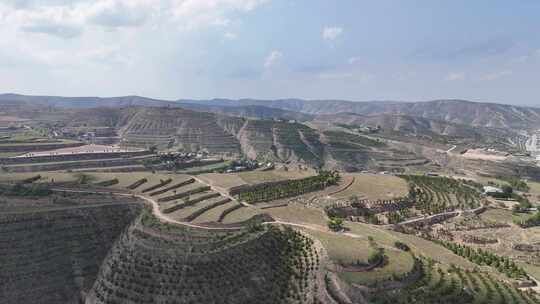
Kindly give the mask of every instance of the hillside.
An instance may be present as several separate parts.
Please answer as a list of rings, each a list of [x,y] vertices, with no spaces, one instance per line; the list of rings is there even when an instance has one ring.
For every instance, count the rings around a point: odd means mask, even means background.
[[[225,117],[220,117],[212,113],[198,112],[176,108],[139,108],[132,112],[123,112],[127,115],[132,115],[121,128],[122,144],[128,146],[144,147],[155,146],[161,149],[175,147],[189,151],[206,150],[211,153],[226,154],[237,154],[241,152],[238,142],[230,131],[242,124],[242,119],[237,119]]]
[[[118,204],[84,208],[65,208],[42,212],[12,213],[0,213],[0,240],[2,244],[9,244],[9,246],[1,246],[0,257],[2,268],[0,275],[0,293],[3,303],[41,303],[46,304],[69,303],[78,303],[91,288],[104,258],[123,229],[128,226],[140,210],[140,206],[132,204]]]
[[[439,100],[423,102],[399,102],[381,101],[357,102],[338,100],[307,100],[295,99],[273,100],[257,100],[251,99],[233,100],[215,99],[207,101],[197,101],[201,104],[210,104],[224,106],[261,105],[285,110],[317,115],[344,113],[352,113],[365,115],[384,114],[401,114],[461,124],[489,127],[525,129],[540,127],[540,108],[505,105],[501,104],[472,102],[463,100]]]
[[[196,111],[209,112],[232,116],[244,117],[247,118],[270,119],[277,119],[290,120],[305,121],[312,120],[314,116],[308,114],[275,108],[259,105],[233,106],[224,106],[207,104],[187,103],[179,103],[180,107]]]
[[[402,114],[381,114],[363,115],[351,113],[341,113],[337,114],[318,115],[311,123],[322,126],[327,125],[349,126],[347,128],[355,129],[363,126],[378,129],[377,134],[400,136],[414,136],[426,140],[441,142],[459,141],[463,144],[468,143],[474,143],[499,141],[503,143],[508,143],[508,138],[519,137],[518,133],[506,128],[499,128],[476,126],[433,119]]]
[[[304,120],[310,117],[305,114],[314,115],[319,115],[343,113],[352,113],[364,115],[387,114],[406,115],[466,125],[501,128],[524,129],[529,130],[540,128],[540,108],[489,103],[484,103],[450,99],[421,102],[409,102],[377,101],[357,102],[341,100],[313,100],[291,99],[269,100],[247,99],[234,100],[226,99],[199,100],[185,99],[170,101],[133,96],[103,98],[93,97],[64,97],[42,96],[29,96],[13,94],[2,94],[0,98],[0,105],[15,104],[20,104],[74,108],[145,106],[158,106],[181,107],[226,114],[262,118],[274,118],[278,116],[285,119],[291,119]]]
[[[283,230],[272,228],[248,231],[247,229],[228,231],[193,229],[181,226],[160,223],[148,213],[143,213],[142,217],[127,230],[113,248],[102,266],[100,273],[85,303],[247,303],[316,303],[314,271],[318,266],[318,257],[311,240],[289,229]]]
[[[269,101],[253,100],[226,100],[218,99],[210,101],[184,100],[180,102],[160,101],[136,97],[102,98],[81,98],[29,97],[18,95],[1,95],[0,99],[3,115],[24,119],[37,130],[53,133],[67,129],[92,131],[93,127],[99,128],[106,127],[114,129],[108,140],[126,147],[146,148],[155,147],[161,150],[194,152],[205,151],[217,157],[234,158],[244,156],[261,161],[271,161],[281,163],[302,163],[314,167],[324,167],[328,169],[401,171],[406,170],[433,170],[432,165],[439,166],[449,163],[443,152],[455,148],[457,153],[472,148],[493,149],[514,154],[524,154],[528,137],[520,130],[540,127],[539,109],[492,104],[484,104],[453,100],[416,103],[324,101],[286,100]],[[358,132],[358,127],[369,126],[377,132]],[[130,106],[134,104],[162,104],[167,106]]]

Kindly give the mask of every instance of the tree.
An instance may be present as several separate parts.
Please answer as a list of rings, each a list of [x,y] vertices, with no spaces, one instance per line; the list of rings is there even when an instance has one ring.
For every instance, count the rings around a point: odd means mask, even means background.
[[[331,217],[329,221],[328,222],[328,226],[331,230],[335,231],[339,231],[343,230],[343,219],[336,217]]]
[[[509,196],[513,193],[513,189],[512,187],[508,185],[504,185],[502,188],[503,193],[507,194]]]

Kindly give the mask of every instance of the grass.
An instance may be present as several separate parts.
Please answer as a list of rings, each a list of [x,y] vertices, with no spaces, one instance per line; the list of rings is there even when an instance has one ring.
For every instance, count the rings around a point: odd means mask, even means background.
[[[265,182],[279,181],[283,180],[292,179],[298,179],[307,177],[315,175],[315,172],[311,170],[304,171],[294,170],[284,171],[286,170],[273,170],[271,171],[252,171],[236,173],[236,175],[242,179],[245,182],[249,184],[255,184]]]
[[[236,223],[241,222],[247,220],[256,215],[261,213],[260,209],[249,207],[244,207],[236,210],[230,213],[223,219],[223,223]]]
[[[222,199],[221,197],[217,197],[217,198],[208,199],[197,203],[194,205],[182,208],[169,214],[170,217],[177,220],[182,220],[196,211],[209,205],[213,203],[218,200]],[[190,197],[190,199],[196,199],[201,196],[209,194],[211,192],[206,192],[198,194],[197,194]],[[179,204],[183,203],[182,201],[178,201],[177,204]]]
[[[401,251],[385,250],[385,254],[388,259],[388,263],[382,267],[373,269],[372,271],[361,273],[363,272],[344,272],[339,274],[339,277],[350,283],[365,285],[373,284],[373,283],[391,278],[394,275],[404,274],[412,270],[414,263],[413,257],[408,253]]]
[[[140,179],[147,177],[148,181],[145,186],[157,183],[162,179],[173,178],[173,182],[179,182],[189,178],[185,175],[179,174],[154,174],[147,172],[115,173],[104,173],[86,172],[82,174],[88,175],[93,183],[117,178],[119,179],[119,183],[110,187],[114,189],[123,189]],[[15,182],[39,175],[43,176],[36,183],[52,182],[52,179],[56,183],[74,182],[78,180],[78,175],[82,173],[75,172],[71,173],[63,172],[33,172],[29,173],[4,173],[0,174],[0,182]],[[141,186],[139,191],[146,187]]]
[[[1,152],[0,154],[0,158],[5,158],[17,156],[25,153],[23,152]]]
[[[322,210],[314,208],[310,208],[299,205],[294,204],[294,205],[264,209],[263,212],[270,214],[273,218],[279,219],[283,221],[299,223],[308,223],[320,225],[325,227],[327,224],[327,220]]]
[[[391,278],[393,274],[399,275],[407,272],[412,269],[414,261],[410,254],[388,246],[391,243],[387,235],[383,234],[374,233],[374,239],[377,244],[386,245],[385,254],[388,259],[388,263],[382,267],[368,272],[345,272],[339,273],[339,277],[350,283],[363,284],[370,284],[383,279]],[[315,231],[305,229],[306,232],[321,241],[321,242],[326,249],[331,260],[337,263],[351,264],[358,262],[367,262],[368,257],[372,249],[367,238],[353,238],[349,236],[328,232]]]
[[[370,248],[369,243],[367,239],[357,239],[347,236],[329,232],[323,232],[311,230],[304,230],[309,234],[321,241],[321,242],[327,251],[330,259],[336,262],[350,263],[354,263],[358,261],[367,262]]]
[[[35,183],[51,182],[53,179],[55,183],[60,182],[73,182],[77,180],[77,177],[73,173],[55,172],[32,172],[30,173],[4,173],[0,174],[0,182],[14,182],[21,181],[28,178],[39,175],[43,177]]]
[[[530,190],[529,192],[533,194],[540,194],[540,183],[536,182],[527,182],[530,188]]]
[[[63,144],[78,143],[78,141],[70,140],[58,139],[60,140],[51,140],[43,139],[43,141],[31,141],[27,142],[9,143],[0,143],[0,147],[7,146],[29,146],[59,144]]]
[[[232,174],[210,173],[204,174],[198,175],[198,179],[199,178],[211,184],[221,188],[226,189],[237,186],[245,184],[244,180],[243,180],[236,174]]]
[[[48,162],[36,163],[25,163],[19,164],[9,165],[9,167],[30,167],[28,168],[34,167],[45,166],[59,164],[75,164],[73,163],[95,164],[99,165],[103,162],[112,161],[118,161],[123,159],[115,158],[110,158],[106,159],[95,159],[81,160],[59,161]],[[153,157],[149,156],[137,156],[132,158],[131,158],[135,163],[130,166],[136,165],[141,163],[139,162]],[[97,169],[103,169],[103,167]]]
[[[513,219],[512,213],[510,210],[500,209],[490,209],[480,214],[480,218],[483,220],[500,223],[512,223],[512,217]]]
[[[407,195],[408,191],[408,186],[405,180],[398,177],[387,175],[363,174],[345,174],[345,175],[354,177],[355,181],[348,189],[334,196],[338,198],[346,198],[355,195],[373,200],[382,199],[390,199]]]
[[[239,203],[235,202],[232,201],[225,204],[212,209],[204,213],[193,221],[195,223],[216,222],[217,222],[220,216],[224,210],[237,204]]]
[[[195,174],[211,172],[215,170],[222,170],[228,168],[230,165],[230,161],[225,161],[227,162],[222,162],[203,166],[199,166],[187,168],[182,170],[178,170],[176,171],[177,173],[190,174]]]
[[[535,212],[521,212],[517,213],[511,214],[512,218],[513,221],[518,222],[525,221],[532,217],[533,216]]]
[[[529,275],[533,276],[536,280],[540,280],[540,266],[532,265],[528,263],[521,262],[517,262],[516,260],[516,264],[517,264],[525,270]]]
[[[432,258],[444,264],[449,265],[453,264],[468,269],[473,269],[476,265],[461,257],[456,255],[449,250],[440,245],[413,235],[404,234],[390,230],[386,230],[362,223],[347,223],[347,227],[351,229],[351,232],[362,235],[371,236],[380,244],[383,244],[389,246],[393,246],[395,241],[400,241],[409,245],[413,253]]]
[[[486,221],[500,223],[509,224],[513,224],[514,220],[518,221],[527,219],[534,215],[534,212],[512,213],[512,211],[504,209],[489,209],[481,214],[480,217],[481,219]],[[532,227],[524,230],[520,235],[527,235],[533,231]],[[495,237],[499,237],[503,238],[507,236],[499,234],[492,235]]]

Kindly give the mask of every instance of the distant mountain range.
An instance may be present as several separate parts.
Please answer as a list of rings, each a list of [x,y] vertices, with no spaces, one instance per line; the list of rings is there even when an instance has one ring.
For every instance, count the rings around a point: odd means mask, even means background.
[[[444,151],[455,145],[462,149],[472,147],[491,147],[505,151],[510,150],[521,152],[526,138],[522,131],[540,130],[540,108],[473,102],[458,100],[443,100],[423,102],[394,102],[386,101],[356,102],[337,100],[302,100],[298,99],[268,100],[242,99],[187,100],[167,101],[135,96],[115,97],[111,98],[30,96],[5,94],[0,96],[0,114],[30,119],[50,126],[65,127],[113,127],[117,129],[122,143],[127,146],[146,147],[154,146],[163,149],[180,149],[188,151],[206,150],[212,153],[228,155],[245,155],[251,158],[290,162],[299,161],[313,165],[350,170],[403,168],[409,166],[423,166],[430,162],[444,162],[435,151]],[[367,126],[377,130],[375,134],[358,130]]]
[[[516,130],[540,128],[540,108],[488,103],[481,103],[462,100],[438,100],[423,102],[405,102],[379,101],[357,102],[341,100],[313,100],[291,99],[269,100],[247,99],[234,100],[226,99],[199,100],[183,99],[172,101],[154,99],[136,96],[112,97],[108,98],[90,97],[73,97],[31,96],[12,94],[2,94],[0,98],[0,105],[7,105],[50,106],[64,108],[124,107],[133,106],[181,107],[193,110],[217,113],[227,115],[254,118],[277,118],[291,120],[308,121],[319,115],[350,113],[370,116],[383,114],[404,115],[457,124],[499,128],[510,128]]]

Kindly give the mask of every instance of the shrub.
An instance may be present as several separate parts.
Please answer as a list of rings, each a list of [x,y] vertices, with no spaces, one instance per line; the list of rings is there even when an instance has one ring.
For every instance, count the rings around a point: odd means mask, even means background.
[[[406,244],[399,241],[396,241],[394,244],[395,247],[401,250],[406,251],[410,251],[410,247]]]
[[[335,231],[339,231],[343,230],[343,219],[336,217],[332,217],[328,222],[328,226],[331,230]]]

